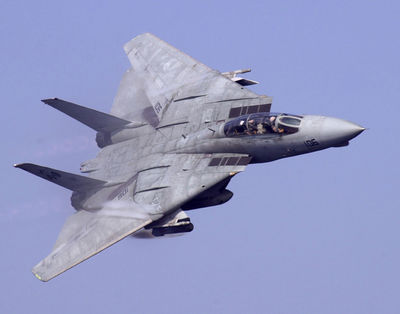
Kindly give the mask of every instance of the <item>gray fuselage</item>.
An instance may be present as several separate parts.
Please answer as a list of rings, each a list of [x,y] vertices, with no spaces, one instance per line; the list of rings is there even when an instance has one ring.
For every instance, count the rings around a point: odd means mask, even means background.
[[[177,151],[184,153],[243,153],[248,154],[253,157],[251,163],[260,163],[312,152],[332,147],[344,146],[348,145],[348,141],[355,137],[365,129],[360,126],[345,120],[330,117],[313,115],[303,115],[297,132],[291,134],[279,133],[256,134],[252,135],[244,134],[240,136],[232,137],[227,137],[223,129],[224,125],[219,126],[217,130],[211,128],[207,128],[196,133],[187,138],[180,139],[177,144]]]

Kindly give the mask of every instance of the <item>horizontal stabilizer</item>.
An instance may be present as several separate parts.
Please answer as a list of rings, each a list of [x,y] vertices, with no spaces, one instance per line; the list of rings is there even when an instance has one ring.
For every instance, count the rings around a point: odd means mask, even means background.
[[[69,102],[56,98],[51,99],[45,99],[41,101],[77,120],[91,128],[99,132],[108,132],[116,130],[122,128],[127,125],[132,123],[131,121],[125,120],[106,113],[100,112],[96,110],[88,108]]]
[[[22,164],[15,164],[14,167],[22,169],[33,174],[51,182],[73,191],[78,191],[83,189],[92,188],[105,184],[107,182],[99,180],[66,172],[29,163],[24,163]]]

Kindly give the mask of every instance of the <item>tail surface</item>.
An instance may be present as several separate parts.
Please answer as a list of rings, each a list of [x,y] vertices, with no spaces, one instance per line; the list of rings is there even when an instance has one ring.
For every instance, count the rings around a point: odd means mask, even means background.
[[[72,191],[78,191],[83,189],[92,188],[104,185],[107,182],[99,180],[58,170],[29,163],[24,163],[20,164],[15,164],[14,167],[22,169],[33,174],[51,182],[61,186]]]
[[[132,123],[131,121],[125,120],[112,115],[108,114],[92,109],[85,107],[69,102],[56,98],[46,99],[42,100],[42,102],[64,113],[77,120],[98,132],[111,132],[115,130],[120,129]]]

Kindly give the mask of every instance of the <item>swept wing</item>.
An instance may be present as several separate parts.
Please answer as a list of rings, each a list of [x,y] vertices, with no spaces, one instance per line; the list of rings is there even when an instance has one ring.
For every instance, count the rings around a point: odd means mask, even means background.
[[[104,147],[94,161],[98,166],[86,177],[70,174],[53,169],[29,164],[19,167],[57,184],[45,174],[59,173],[66,181],[61,185],[77,192],[95,187],[92,198],[103,205],[92,210],[81,208],[67,220],[50,255],[33,268],[35,275],[43,281],[49,280],[129,235],[152,223],[156,225],[162,218],[179,211],[182,206],[209,189],[229,181],[232,176],[244,170],[252,158],[244,154],[217,154],[179,153],[172,147],[164,146],[164,152],[152,152],[163,141],[195,132],[211,123],[218,124],[240,114],[269,110],[271,97],[259,96],[239,85],[217,71],[213,70],[150,34],[142,34],[124,46],[133,67],[124,76],[110,115],[105,114],[57,99],[45,100],[48,104],[97,130],[108,131],[128,125],[130,121],[141,121],[146,126],[135,131],[139,136],[127,141]],[[70,182],[79,182],[78,186],[70,186]],[[92,121],[93,115],[98,117],[97,123]]]
[[[94,212],[90,212],[83,210],[77,212],[68,218],[64,225],[53,249],[50,255],[37,264],[32,270],[36,277],[43,281],[47,281],[85,260],[147,225],[152,222],[149,216],[140,208],[136,208],[132,205],[128,208],[115,208],[106,206],[101,210]]]
[[[112,114],[128,119],[137,119],[138,115],[145,121],[155,126],[172,124],[178,122],[186,121],[196,126],[200,126],[204,123],[226,120],[236,115],[257,112],[266,112],[270,110],[272,98],[267,96],[260,96],[244,88],[216,70],[212,69],[151,34],[147,33],[135,37],[124,46],[125,51],[131,63],[132,67],[124,76],[111,110]]]
[[[244,170],[251,158],[242,154],[170,154],[163,157],[165,161],[159,166],[140,171],[129,181],[117,187],[115,191],[122,191],[130,185],[134,185],[133,200],[127,197],[119,198],[119,193],[112,192],[113,199],[106,199],[102,208],[98,210],[79,210],[67,219],[52,251],[49,255],[33,268],[33,272],[37,278],[43,281],[47,281],[58,275],[153,222],[160,220],[165,216],[178,210],[182,205],[208,189]],[[36,174],[43,169],[50,172],[49,168],[34,165],[29,167],[18,167],[24,170]],[[51,169],[53,173],[63,173],[61,178],[76,176],[75,179],[84,177],[71,174],[57,170]],[[47,180],[46,176],[39,175]]]

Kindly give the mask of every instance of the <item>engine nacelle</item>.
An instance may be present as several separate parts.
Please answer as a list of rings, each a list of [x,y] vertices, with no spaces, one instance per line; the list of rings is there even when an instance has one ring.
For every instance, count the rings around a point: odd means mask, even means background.
[[[221,191],[217,193],[216,194],[213,190],[213,193],[207,193],[207,190],[203,195],[203,193],[197,197],[182,206],[183,211],[184,210],[189,210],[206,207],[220,205],[227,202],[228,201],[232,198],[233,194],[234,193],[229,190],[225,189]]]
[[[97,132],[96,135],[96,142],[99,148],[103,148],[107,146],[112,144],[111,137],[110,133],[101,132]]]
[[[143,131],[142,127],[148,124],[139,122],[132,122],[123,127],[112,131],[105,131],[97,132],[96,136],[96,140],[98,147],[102,148],[107,146],[113,144],[119,143],[125,141],[142,136],[143,136]]]

